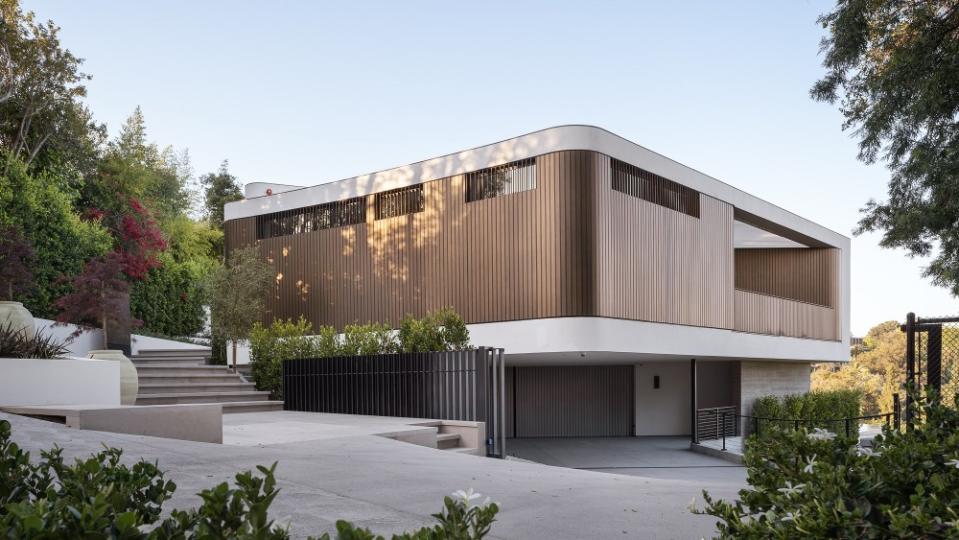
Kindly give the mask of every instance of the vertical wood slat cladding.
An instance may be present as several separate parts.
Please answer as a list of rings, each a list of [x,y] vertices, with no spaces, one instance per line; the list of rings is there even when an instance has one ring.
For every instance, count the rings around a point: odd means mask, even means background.
[[[838,301],[839,265],[840,259],[839,249],[831,248],[808,248],[786,249],[736,249],[735,254],[735,287],[738,289],[836,308]]]
[[[263,319],[305,317],[316,326],[380,321],[396,325],[405,314],[420,316],[431,310],[451,305],[469,323],[572,316],[594,316],[755,331],[757,314],[773,309],[770,303],[744,302],[734,290],[738,278],[733,247],[733,206],[700,193],[698,218],[611,189],[610,157],[590,151],[563,151],[536,157],[536,189],[466,203],[464,175],[423,183],[424,210],[417,213],[375,220],[375,195],[367,196],[367,223],[255,241],[255,218],[234,219],[225,223],[227,251],[257,242],[261,255],[273,264],[278,276]],[[839,335],[835,312],[793,307],[782,302],[776,304],[800,314],[769,314],[777,320],[792,320],[813,313],[828,319],[832,329],[815,335]],[[838,249],[829,251],[836,278],[829,287],[829,305],[838,305]],[[786,324],[790,336],[814,323]],[[770,332],[782,332],[780,322]],[[750,310],[739,314],[737,305]]]
[[[826,340],[839,340],[839,334],[836,309],[830,307],[812,304],[741,290],[736,290],[735,330],[754,333]]]
[[[610,317],[731,329],[734,325],[733,207],[726,203],[699,193],[699,218],[610,189],[610,158],[598,154],[595,164],[596,252],[596,275],[597,315]]]
[[[259,240],[260,254],[274,266],[277,279],[263,319],[305,317],[315,325],[334,325],[338,328],[354,322],[383,321],[396,325],[405,314],[421,316],[431,310],[452,305],[469,323],[591,314],[592,304],[589,234],[593,192],[589,176],[594,158],[590,151],[567,151],[537,157],[537,188],[466,204],[464,175],[423,183],[424,208],[421,212],[375,220],[375,195],[367,196],[367,223]],[[227,222],[228,249],[254,243],[254,217]]]

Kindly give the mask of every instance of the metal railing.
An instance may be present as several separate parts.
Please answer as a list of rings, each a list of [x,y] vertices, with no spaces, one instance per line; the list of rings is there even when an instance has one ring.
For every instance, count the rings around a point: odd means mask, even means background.
[[[829,419],[811,419],[779,418],[737,414],[735,406],[728,406],[698,409],[694,429],[695,438],[693,442],[698,443],[704,440],[722,440],[722,450],[726,451],[726,438],[750,435],[760,436],[764,429],[772,427],[798,430],[802,427],[817,427],[824,426],[832,432],[840,432],[836,429],[829,429],[834,427],[841,428],[846,437],[853,436],[853,425],[857,434],[862,421],[881,419],[887,427],[893,427],[898,431],[901,427],[901,408],[898,394],[893,394],[893,411],[874,415]]]

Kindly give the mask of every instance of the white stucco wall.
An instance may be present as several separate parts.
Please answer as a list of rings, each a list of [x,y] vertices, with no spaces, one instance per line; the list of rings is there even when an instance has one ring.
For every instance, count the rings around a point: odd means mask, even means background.
[[[53,320],[38,318],[34,318],[35,325],[38,330],[42,330],[46,335],[51,335],[61,342],[65,342],[72,356],[83,357],[91,350],[103,349],[102,338],[102,330],[88,327],[82,327],[84,331],[74,338],[72,334],[81,327],[72,324],[58,325]]]
[[[636,436],[686,435],[690,433],[690,372],[689,363],[663,362],[652,362],[635,365],[636,389]],[[654,389],[654,378],[657,374],[660,378],[660,389]]]
[[[12,406],[65,405],[97,405],[120,406],[120,363],[112,361],[80,359],[18,359],[0,358],[0,405]]]

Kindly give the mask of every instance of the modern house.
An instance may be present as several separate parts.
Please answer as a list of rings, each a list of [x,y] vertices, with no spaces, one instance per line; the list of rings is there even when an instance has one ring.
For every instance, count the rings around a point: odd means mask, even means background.
[[[267,319],[304,316],[315,325],[343,325],[357,321],[398,322],[404,314],[420,315],[450,305],[469,322],[473,343],[504,347],[507,354],[507,432],[514,437],[669,435],[689,434],[695,409],[730,405],[747,414],[755,396],[808,391],[811,362],[848,360],[850,239],[600,128],[570,124],[392,169],[304,188],[254,183],[246,199],[226,205],[226,249],[254,244],[276,270],[276,286],[268,301]]]

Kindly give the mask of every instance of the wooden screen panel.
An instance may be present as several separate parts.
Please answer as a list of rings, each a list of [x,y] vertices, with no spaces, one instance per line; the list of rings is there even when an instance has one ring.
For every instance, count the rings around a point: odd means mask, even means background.
[[[739,331],[773,335],[836,341],[840,340],[837,312],[834,308],[739,290],[735,290],[736,307],[735,318],[735,329]]]
[[[723,328],[732,328],[734,322],[733,275],[733,206],[699,193],[699,218],[611,189],[610,158],[598,154],[595,166],[595,265],[596,315],[627,319]]]
[[[762,249],[735,249],[735,287],[739,289],[836,308],[838,303],[838,294],[840,251],[834,248],[766,248]]]
[[[256,217],[249,217],[247,218],[235,219],[224,222],[224,241],[225,251],[228,256],[233,249],[253,245],[255,241],[255,237]]]

